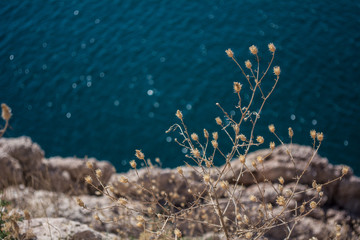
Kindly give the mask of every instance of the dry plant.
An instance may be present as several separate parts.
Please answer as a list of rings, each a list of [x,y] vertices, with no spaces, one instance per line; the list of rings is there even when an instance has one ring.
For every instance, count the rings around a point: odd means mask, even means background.
[[[90,161],[87,167],[92,170],[92,176],[86,176],[85,181],[111,200],[112,204],[109,209],[115,208],[122,209],[128,213],[126,222],[135,221],[138,228],[143,232],[142,236],[150,236],[154,239],[178,239],[185,235],[191,236],[191,232],[185,233],[180,229],[192,226],[198,226],[206,228],[208,232],[221,233],[224,239],[264,239],[268,231],[281,227],[287,230],[286,239],[290,239],[296,224],[318,207],[324,196],[323,187],[335,181],[339,180],[347,174],[348,168],[344,167],[340,176],[325,183],[319,184],[314,180],[313,185],[306,188],[300,187],[300,181],[308,170],[324,139],[324,134],[311,129],[310,134],[312,142],[313,151],[303,168],[299,170],[298,164],[292,155],[291,146],[293,140],[294,130],[288,128],[289,144],[285,144],[283,140],[279,137],[273,124],[269,125],[269,131],[285,149],[294,167],[297,171],[293,178],[293,184],[284,187],[284,177],[280,176],[276,183],[269,180],[264,170],[264,164],[275,148],[275,143],[270,141],[268,153],[262,156],[258,156],[256,160],[249,161],[248,154],[252,148],[264,145],[265,141],[263,136],[255,135],[255,129],[266,102],[273,93],[279,81],[281,71],[279,66],[273,66],[276,50],[274,44],[270,43],[268,47],[270,54],[270,60],[264,70],[260,70],[260,60],[257,47],[253,45],[249,49],[254,61],[246,60],[243,67],[236,59],[232,49],[225,50],[227,55],[240,68],[245,83],[233,82],[233,89],[237,99],[235,110],[240,113],[237,118],[224,109],[220,104],[216,102],[224,117],[216,117],[215,121],[232,146],[230,150],[226,152],[220,147],[218,132],[209,133],[205,128],[201,137],[196,133],[190,133],[184,119],[182,112],[177,109],[176,116],[180,122],[171,126],[167,132],[177,131],[182,139],[174,139],[181,147],[191,153],[184,156],[188,159],[185,164],[202,179],[201,186],[192,186],[188,181],[184,168],[178,166],[177,171],[184,180],[187,186],[180,186],[186,189],[188,196],[181,196],[175,191],[169,193],[161,190],[150,176],[154,166],[145,156],[141,150],[136,150],[135,155],[138,160],[131,160],[130,165],[139,179],[131,180],[125,177],[120,177],[119,182],[137,189],[140,199],[130,195],[125,196],[115,190],[113,186],[93,184],[101,182],[102,173],[100,169],[95,169]],[[244,188],[241,180],[249,176],[257,187],[257,193],[243,198]],[[107,219],[101,216],[102,209],[93,208],[95,219],[104,222],[108,221],[124,223],[124,218]],[[275,194],[271,202],[265,195],[265,183]],[[140,176],[138,168],[139,161],[147,168],[142,172],[148,176],[148,181]],[[272,70],[273,73],[269,89],[261,85]],[[313,192],[307,199],[302,198],[300,203],[298,196],[307,192]],[[250,92],[249,100],[244,99],[244,88],[248,88]],[[224,175],[233,175],[233,182],[225,181]],[[241,165],[240,172],[235,173],[234,164]],[[78,204],[87,209],[86,204],[78,198]],[[133,204],[133,200],[141,200],[140,206]],[[221,161],[225,164],[220,167],[213,164]],[[170,180],[175,181],[175,177],[170,176]]]

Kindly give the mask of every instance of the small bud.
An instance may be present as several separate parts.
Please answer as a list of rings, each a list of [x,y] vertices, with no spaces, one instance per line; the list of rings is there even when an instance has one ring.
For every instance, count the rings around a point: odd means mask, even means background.
[[[275,132],[275,126],[272,124],[268,126],[270,132],[273,133]]]
[[[311,209],[315,209],[317,205],[316,202],[312,201],[310,203],[310,207]]]
[[[177,238],[181,238],[182,236],[182,234],[180,230],[176,228],[174,231],[174,233]]]
[[[131,162],[130,160],[130,166],[135,169],[137,165],[135,161],[136,160],[132,160]]]
[[[321,184],[320,186],[319,184],[316,188],[316,190],[319,194],[321,192],[322,188]]]
[[[275,66],[273,69],[275,75],[278,76],[279,76],[281,71],[279,66]]]
[[[141,150],[136,150],[135,156],[139,159],[142,160],[144,160],[145,156],[142,152]]]
[[[1,104],[2,112],[2,118],[6,121],[8,121],[11,117],[12,115],[10,107],[4,103]]]
[[[322,132],[321,133],[317,133],[317,140],[320,142],[322,142],[324,138],[324,136]]]
[[[257,161],[261,164],[263,164],[264,160],[265,159],[261,156],[257,156]]]
[[[91,176],[89,175],[88,174],[85,178],[85,182],[89,184],[92,184],[93,181]]]
[[[102,173],[101,169],[96,169],[95,171],[97,178],[101,178],[102,174]]]
[[[256,141],[257,139],[257,142],[261,144],[264,143],[264,138],[261,136],[257,136]]]
[[[92,169],[94,168],[93,162],[89,161],[87,161],[86,164],[87,168]]]
[[[203,177],[204,180],[207,184],[210,180],[210,175],[209,174],[205,174]]]
[[[250,52],[254,55],[256,55],[258,52],[258,50],[256,46],[254,45],[253,45],[249,47]]]
[[[245,163],[245,156],[244,155],[240,155],[239,157],[239,161],[243,164]]]
[[[241,141],[246,141],[246,136],[244,134],[240,134],[239,137]]]
[[[268,203],[267,205],[267,209],[271,211],[273,210],[273,207],[271,203]]]
[[[246,68],[251,69],[252,67],[252,65],[250,61],[248,60],[246,60],[245,63]]]
[[[315,130],[311,130],[310,133],[311,138],[314,140],[315,140],[316,136],[317,135]]]
[[[217,124],[221,126],[222,125],[222,121],[220,117],[216,117],[215,119]]]
[[[293,130],[290,126],[288,129],[288,134],[290,138],[292,138],[294,134]]]
[[[342,175],[346,175],[349,171],[349,167],[345,166],[343,166],[342,171]]]
[[[274,142],[270,142],[270,147],[273,151],[275,147],[275,143]]]
[[[204,136],[207,140],[209,137],[209,132],[205,129],[203,130],[204,134]]]
[[[218,140],[218,133],[217,132],[213,132],[212,135],[214,140]]]
[[[221,181],[220,184],[221,188],[225,189],[226,191],[229,187],[229,185],[227,181]]]
[[[177,170],[180,175],[183,175],[183,169],[179,166],[178,168],[177,166]]]
[[[317,186],[316,180],[313,180],[312,185],[313,188],[315,189]]]
[[[302,205],[300,207],[300,212],[301,214],[305,212],[305,207],[306,206]]]
[[[158,158],[155,158],[155,162],[160,163],[160,158],[156,157]]]
[[[268,46],[270,52],[274,53],[276,49],[275,45],[273,43],[269,43]]]
[[[198,135],[196,133],[192,133],[191,136],[192,140],[197,141],[199,140]]]
[[[281,175],[278,179],[279,182],[282,186],[284,183],[284,179]]]
[[[257,167],[257,163],[254,161],[252,161],[252,165],[255,169]]]
[[[183,115],[181,111],[179,110],[178,109],[175,115],[181,120],[183,119]]]
[[[280,195],[280,196],[277,197],[276,202],[279,206],[284,206],[285,204],[285,198],[284,197]]]
[[[257,201],[257,198],[253,195],[252,195],[249,197],[250,201],[255,202]]]
[[[233,52],[230,48],[226,50],[225,51],[228,56],[228,57],[233,58],[234,57],[234,53]]]
[[[218,142],[216,140],[212,140],[211,143],[215,150],[216,149],[218,148]]]
[[[242,87],[242,85],[238,82],[234,82],[233,85],[234,91],[235,93],[239,93],[241,91]]]

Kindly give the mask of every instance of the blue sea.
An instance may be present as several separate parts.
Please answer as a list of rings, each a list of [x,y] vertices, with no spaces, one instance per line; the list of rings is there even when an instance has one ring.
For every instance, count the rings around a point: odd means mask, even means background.
[[[332,163],[350,165],[359,176],[360,168],[360,2],[349,0],[298,1],[280,0],[175,1],[171,0],[156,1],[116,0],[109,1],[77,0],[62,1],[20,0],[0,1],[0,102],[6,102],[12,109],[11,128],[6,132],[5,137],[29,136],[43,148],[47,157],[58,155],[63,156],[92,157],[111,161],[119,172],[129,170],[129,161],[135,158],[134,149],[142,149],[146,156],[152,159],[159,156],[163,167],[175,167],[185,160],[183,149],[173,141],[177,134],[164,132],[177,120],[174,114],[178,108],[182,111],[190,132],[201,134],[204,127],[211,131],[221,131],[213,119],[218,116],[225,117],[215,103],[219,103],[236,118],[240,113],[233,107],[238,101],[231,87],[235,80],[243,83],[243,99],[248,102],[250,92],[241,72],[225,53],[226,49],[231,48],[242,65],[246,59],[254,60],[248,49],[253,44],[259,47],[262,72],[269,60],[268,43],[273,42],[277,48],[275,64],[281,66],[281,77],[277,87],[265,107],[255,131],[256,135],[264,135],[266,143],[276,140],[268,133],[267,126],[273,122],[280,136],[288,142],[287,129],[291,126],[295,131],[294,142],[311,146],[309,131],[313,129],[324,132],[325,139],[319,153]],[[263,81],[264,86],[270,86],[274,79],[271,75]],[[229,148],[228,142],[220,140],[220,147]],[[220,134],[221,139],[227,136]]]

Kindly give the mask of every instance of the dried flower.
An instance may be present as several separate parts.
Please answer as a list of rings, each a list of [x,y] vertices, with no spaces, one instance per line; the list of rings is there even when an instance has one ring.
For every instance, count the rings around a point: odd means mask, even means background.
[[[288,129],[288,134],[290,138],[292,138],[294,134],[293,130],[290,126]]]
[[[275,132],[275,126],[272,124],[268,126],[270,132],[273,133]]]
[[[275,143],[274,142],[270,142],[270,147],[273,151],[275,147]]]
[[[246,136],[243,134],[241,134],[237,137],[239,137],[241,141],[246,141]]]
[[[343,166],[342,169],[342,175],[346,175],[349,171],[349,167],[345,166]]]
[[[175,115],[181,120],[183,119],[183,115],[181,111],[179,110],[178,109]]]
[[[183,169],[179,166],[178,168],[177,166],[177,170],[180,175],[183,175]]]
[[[215,119],[217,124],[221,126],[222,125],[222,121],[220,117],[216,117]]]
[[[311,130],[310,133],[311,138],[315,140],[316,136],[316,131],[315,130]]]
[[[130,166],[135,169],[137,165],[135,161],[136,160],[131,160],[130,162]]]
[[[209,137],[209,132],[205,129],[203,130],[204,134],[204,136],[207,140]]]
[[[149,207],[148,206],[147,211],[149,214],[153,214],[154,212],[153,208]]]
[[[177,228],[174,230],[174,233],[177,238],[181,238],[182,234],[180,230]]]
[[[119,181],[119,182],[124,183],[128,183],[128,178],[124,177],[125,176],[120,176]]]
[[[253,195],[252,195],[249,197],[250,201],[255,202],[257,201],[257,198]]]
[[[246,68],[251,69],[252,67],[252,65],[250,61],[248,60],[246,60],[245,63]]]
[[[143,223],[141,222],[137,222],[136,225],[137,227],[141,228],[143,225]]]
[[[1,104],[2,112],[2,118],[6,121],[8,121],[11,117],[12,116],[11,109],[9,106],[4,103]]]
[[[244,155],[240,155],[239,157],[239,161],[243,164],[245,163],[245,156]]]
[[[261,156],[257,156],[257,161],[261,164],[263,164],[264,160],[265,159]]]
[[[284,183],[284,179],[281,175],[278,179],[279,182],[282,186]]]
[[[268,203],[267,205],[267,209],[271,211],[273,210],[273,207],[271,203]]]
[[[275,66],[273,69],[275,75],[278,76],[279,76],[281,71],[279,66]]]
[[[229,183],[226,181],[221,181],[220,184],[221,188],[225,189],[226,191],[229,187]]]
[[[87,168],[92,169],[94,168],[93,162],[89,161],[87,161],[86,164]]]
[[[315,209],[317,205],[315,201],[311,201],[310,203],[310,207],[311,209]]]
[[[85,204],[84,203],[80,198],[76,198],[77,204],[81,207],[85,208]]]
[[[96,169],[95,171],[97,178],[101,178],[102,174],[102,173],[101,169]]]
[[[258,50],[256,46],[254,45],[253,45],[249,47],[250,52],[254,55],[256,55],[258,52]]]
[[[191,150],[192,155],[197,158],[200,158],[201,157],[200,152],[196,147],[195,149]]]
[[[276,49],[275,45],[273,43],[269,43],[268,46],[270,52],[274,53]]]
[[[192,140],[197,141],[199,140],[198,135],[196,133],[192,133],[191,136]]]
[[[248,239],[252,238],[253,234],[253,232],[247,232],[245,235],[246,238]]]
[[[85,182],[89,184],[92,184],[93,181],[91,176],[89,175],[88,174],[85,178]]]
[[[212,140],[211,143],[215,150],[216,149],[218,148],[218,142],[216,140]]]
[[[128,202],[127,203],[127,199],[123,198],[120,198],[119,197],[118,202],[120,205],[124,205],[125,206]]]
[[[226,50],[225,51],[228,56],[228,57],[233,58],[234,57],[234,53],[233,52],[230,48]]]
[[[143,216],[139,215],[137,217],[136,215],[136,220],[139,222],[145,222],[145,218],[144,220]]]
[[[144,160],[145,156],[142,152],[141,150],[136,150],[135,156],[139,159],[142,160]]]
[[[203,177],[204,180],[207,184],[210,180],[210,175],[209,174],[205,174]]]
[[[242,87],[242,85],[238,82],[234,82],[233,84],[234,92],[239,93],[241,91]]]
[[[261,136],[257,136],[256,141],[257,139],[257,142],[261,144],[264,143],[264,138]]]
[[[285,204],[285,200],[284,196],[281,196],[281,195],[277,197],[276,202],[279,206],[284,206]]]
[[[300,212],[301,214],[305,212],[305,208],[304,204],[300,206]]]
[[[96,214],[95,213],[94,218],[95,220],[100,221],[100,217]]]
[[[321,142],[323,141],[324,137],[323,133],[321,132],[322,133],[317,133],[317,135],[316,136],[318,141]]]
[[[213,132],[212,135],[214,140],[218,140],[218,133],[217,132]]]

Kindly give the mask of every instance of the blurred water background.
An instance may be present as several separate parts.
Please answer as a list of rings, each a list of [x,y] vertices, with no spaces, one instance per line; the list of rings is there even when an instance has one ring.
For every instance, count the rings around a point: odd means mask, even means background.
[[[232,61],[225,54],[225,49],[232,48],[240,63],[251,57],[248,47],[253,44],[258,45],[264,68],[269,59],[267,44],[272,41],[278,48],[275,64],[280,64],[282,70],[280,83],[266,106],[255,134],[265,135],[266,143],[275,139],[268,134],[267,125],[274,123],[280,135],[286,140],[288,126],[292,127],[295,133],[294,142],[310,145],[309,129],[314,129],[325,132],[325,140],[320,152],[334,164],[344,163],[354,168],[356,173],[360,175],[360,96],[360,1],[343,0],[303,1],[258,0],[198,1],[91,1],[39,1],[0,1],[0,101],[10,105],[14,115],[11,126],[5,137],[28,135],[44,149],[47,156],[88,156],[111,161],[119,171],[126,171],[136,149],[142,149],[146,156],[151,158],[160,157],[164,167],[175,167],[185,160],[182,150],[174,141],[175,134],[164,134],[169,126],[177,120],[174,114],[177,109],[182,110],[190,131],[201,134],[204,127],[211,131],[219,130],[213,118],[224,115],[214,104],[219,101],[229,112],[238,101],[232,91],[232,81],[244,82],[240,72]],[[274,81],[271,77],[264,82],[265,87]],[[244,92],[244,99],[250,96]]]

